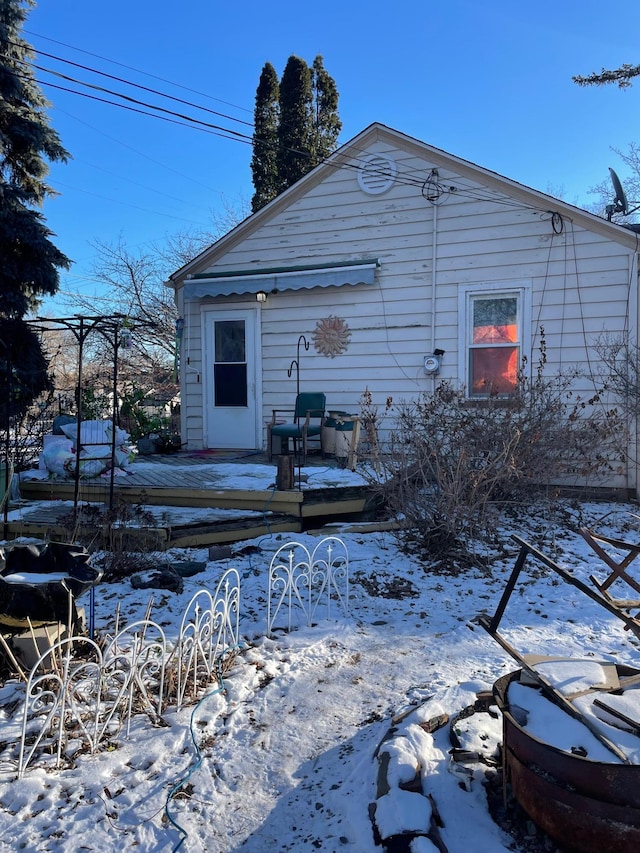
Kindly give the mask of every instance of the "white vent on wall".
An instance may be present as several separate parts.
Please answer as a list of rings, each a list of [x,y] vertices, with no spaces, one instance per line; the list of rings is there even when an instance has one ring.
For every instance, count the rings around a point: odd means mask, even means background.
[[[361,165],[358,171],[358,182],[360,187],[365,193],[375,195],[383,193],[391,187],[396,177],[397,169],[395,162],[388,156],[383,154],[374,153],[365,156],[361,158]]]

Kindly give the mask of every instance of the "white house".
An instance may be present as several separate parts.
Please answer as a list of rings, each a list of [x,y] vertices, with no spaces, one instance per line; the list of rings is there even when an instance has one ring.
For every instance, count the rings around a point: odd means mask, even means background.
[[[635,333],[638,321],[638,233],[551,197],[380,124],[373,124],[259,212],[252,215],[171,277],[179,313],[184,322],[181,345],[182,437],[188,448],[264,448],[267,422],[274,408],[292,407],[297,389],[326,392],[328,407],[357,413],[361,396],[368,387],[376,403],[418,396],[443,378],[464,385],[470,398],[483,397],[487,379],[507,391],[523,355],[534,365],[543,328],[550,372],[569,365],[592,365],[596,336]],[[616,484],[635,488],[635,471]]]

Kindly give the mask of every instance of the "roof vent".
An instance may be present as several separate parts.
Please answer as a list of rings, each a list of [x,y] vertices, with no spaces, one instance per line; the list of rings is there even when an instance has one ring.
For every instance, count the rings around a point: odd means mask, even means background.
[[[393,185],[397,172],[396,163],[387,155],[375,153],[360,158],[360,167],[358,171],[358,183],[363,192],[373,195],[383,194]]]

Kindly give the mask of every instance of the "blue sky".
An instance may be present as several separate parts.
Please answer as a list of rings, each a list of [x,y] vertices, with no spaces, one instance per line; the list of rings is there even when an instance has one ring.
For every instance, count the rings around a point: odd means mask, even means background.
[[[24,35],[39,53],[37,61],[41,66],[250,135],[256,86],[264,63],[270,61],[280,75],[292,52],[311,62],[320,53],[340,92],[341,142],[345,142],[376,120],[539,190],[562,193],[571,203],[589,203],[588,189],[608,176],[607,166],[615,167],[624,181],[624,167],[611,150],[640,140],[640,80],[627,92],[614,87],[577,88],[571,75],[639,61],[640,3],[539,0],[535,3],[408,0],[364,5],[326,0],[323,4],[192,1],[182,6],[165,0],[112,0],[108,3],[59,0],[39,4],[27,18]],[[51,102],[50,119],[73,158],[67,165],[53,165],[49,179],[60,195],[46,204],[45,215],[59,248],[75,262],[71,271],[62,275],[61,291],[88,295],[102,291],[93,279],[94,241],[112,243],[121,238],[136,252],[179,232],[210,225],[212,213],[251,199],[250,144],[144,116],[51,87],[45,83],[91,91],[38,71],[43,90]],[[76,62],[223,113],[227,118],[196,110],[64,64],[42,53]]]

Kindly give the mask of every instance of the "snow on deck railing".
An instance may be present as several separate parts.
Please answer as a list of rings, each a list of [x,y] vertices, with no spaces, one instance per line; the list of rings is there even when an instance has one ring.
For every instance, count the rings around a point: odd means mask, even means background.
[[[279,616],[283,617],[287,631],[291,630],[294,619],[301,616],[304,624],[310,626],[320,617],[331,618],[332,604],[336,605],[346,617],[349,612],[349,569],[347,547],[341,539],[331,536],[321,540],[311,552],[300,542],[291,542],[280,547],[272,559],[269,572],[267,635],[271,635]]]
[[[55,642],[35,663],[27,680],[21,732],[18,771],[19,778],[36,756],[53,755],[55,767],[60,767],[63,753],[95,752],[100,744],[115,737],[123,730],[128,736],[132,716],[143,711],[157,723],[164,707],[173,703],[179,708],[188,700],[193,702],[205,687],[216,680],[221,685],[224,661],[229,652],[239,646],[240,581],[237,569],[229,569],[222,576],[213,596],[205,589],[194,595],[184,612],[177,644],[171,648],[160,625],[149,619],[140,620],[124,628],[108,639],[103,649],[92,639],[76,636]]]

